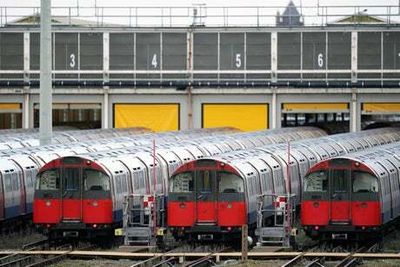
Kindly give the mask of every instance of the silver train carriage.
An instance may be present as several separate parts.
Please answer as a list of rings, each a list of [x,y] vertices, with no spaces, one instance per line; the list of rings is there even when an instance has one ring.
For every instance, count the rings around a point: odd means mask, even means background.
[[[48,162],[59,157],[103,151],[107,151],[135,146],[150,146],[151,140],[155,138],[160,142],[175,142],[196,137],[217,135],[225,133],[233,133],[238,131],[230,128],[218,128],[201,130],[197,129],[193,130],[176,132],[169,132],[153,134],[143,134],[143,129],[129,128],[121,131],[117,130],[93,130],[84,138],[85,132],[77,133],[77,137],[82,136],[82,139],[94,139],[86,142],[76,142],[64,144],[57,144],[9,150],[0,151],[0,158],[1,162],[0,171],[0,222],[2,221],[32,213],[32,207],[35,177],[39,169]],[[115,135],[123,137],[100,139]],[[137,133],[139,135],[131,135]]]
[[[329,159],[313,165],[304,180],[304,187],[301,216],[302,225],[308,235],[314,238],[330,240],[335,239],[360,240],[382,237],[383,231],[390,225],[398,220],[400,216],[400,145],[398,142],[371,149]]]
[[[259,235],[263,227],[276,222],[270,222],[271,212],[261,212],[273,209],[276,204],[275,196],[286,196],[290,194],[295,194],[295,204],[299,205],[301,198],[302,180],[309,168],[319,161],[376,146],[391,143],[400,140],[400,133],[398,128],[383,128],[354,133],[347,133],[307,140],[296,141],[290,144],[290,160],[288,156],[288,144],[269,145],[252,149],[225,154],[209,158],[201,159],[183,165],[176,170],[170,178],[167,208],[167,225],[173,228],[175,237],[182,238],[189,234],[196,239],[203,236],[206,238],[219,236],[226,237],[235,229],[239,230],[243,223],[249,225],[250,233],[255,234],[255,228],[259,228]],[[216,202],[210,207],[206,209],[206,202]],[[237,210],[242,206],[242,214],[238,214]],[[238,209],[232,208],[236,202]],[[188,218],[185,223],[182,218]],[[244,218],[238,221],[234,218]]]
[[[38,174],[36,186],[34,210],[34,223],[46,227],[48,231],[57,234],[62,234],[68,229],[80,229],[79,236],[88,234],[87,232],[99,230],[99,224],[109,228],[122,223],[122,209],[124,197],[131,194],[151,195],[155,192],[165,195],[166,191],[168,178],[180,165],[192,160],[235,150],[239,150],[267,144],[289,140],[297,140],[312,137],[320,137],[326,134],[322,130],[310,127],[301,128],[288,128],[247,133],[241,133],[197,139],[193,138],[189,140],[172,143],[158,144],[156,148],[156,158],[153,157],[151,146],[146,147],[133,147],[72,157],[61,157],[50,162],[43,167]],[[93,197],[89,191],[92,186],[101,189],[101,193],[97,192],[95,197],[102,199],[108,198],[109,211],[100,210],[105,207],[97,203],[98,214],[105,214],[109,215],[98,219],[89,211],[77,211],[74,215],[68,214],[58,214],[52,213],[53,205],[47,206],[42,202],[46,194],[53,194],[52,200],[58,205],[63,198],[74,199],[80,202],[89,201],[88,198]],[[55,182],[61,179],[59,170],[73,167],[86,169],[90,167],[76,167],[85,162],[92,166],[96,166],[96,171],[102,172],[97,183],[95,178],[90,180],[91,186],[85,186],[85,181],[74,185],[76,193],[70,193],[63,183]],[[50,178],[54,180],[51,184],[58,184],[51,192],[43,182]],[[68,179],[79,181],[87,179],[84,175],[76,171],[76,177],[68,177]],[[79,197],[88,194],[86,199]],[[60,210],[68,211],[72,209],[65,208]],[[52,219],[48,214],[53,214]],[[88,224],[89,229],[85,229]]]

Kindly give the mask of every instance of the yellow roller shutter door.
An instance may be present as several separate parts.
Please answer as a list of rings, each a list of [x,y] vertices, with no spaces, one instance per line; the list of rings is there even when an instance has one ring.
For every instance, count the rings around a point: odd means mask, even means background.
[[[145,127],[150,129],[154,131],[166,131],[179,130],[179,104],[114,104],[114,128],[139,127]]]
[[[0,103],[0,113],[20,113],[22,112],[21,107],[22,105],[18,103]]]
[[[268,129],[268,104],[203,104],[202,109],[202,124],[204,128],[221,127],[227,126],[228,127],[234,127],[244,131],[251,131],[264,129]]]
[[[344,113],[349,112],[349,104],[347,103],[284,103],[282,106],[282,112],[285,113],[336,113],[336,112],[340,113]]]
[[[400,112],[400,103],[363,103],[362,106],[362,113],[365,114],[399,114]]]

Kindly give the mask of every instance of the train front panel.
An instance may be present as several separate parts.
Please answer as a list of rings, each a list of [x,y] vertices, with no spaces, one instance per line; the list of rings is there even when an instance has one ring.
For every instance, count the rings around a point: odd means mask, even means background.
[[[225,163],[213,160],[204,159],[190,162],[179,168],[170,179],[167,211],[167,221],[170,229],[176,239],[205,240],[223,240],[230,238],[240,233],[241,226],[247,223],[247,208],[244,184],[244,180],[237,171]]]
[[[85,237],[95,232],[109,229],[113,222],[113,210],[110,178],[102,167],[90,160],[78,157],[64,157],[52,161],[45,165],[39,172],[37,176],[33,208],[33,222],[52,237],[62,236]]]

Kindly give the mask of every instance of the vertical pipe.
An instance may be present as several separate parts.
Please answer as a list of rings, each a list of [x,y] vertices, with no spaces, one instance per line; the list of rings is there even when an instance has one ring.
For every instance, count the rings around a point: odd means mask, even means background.
[[[52,61],[51,48],[51,0],[41,0],[41,14],[40,27],[41,31],[40,36],[40,122],[40,145],[51,144],[52,134],[52,79],[51,74],[52,66],[51,59]]]

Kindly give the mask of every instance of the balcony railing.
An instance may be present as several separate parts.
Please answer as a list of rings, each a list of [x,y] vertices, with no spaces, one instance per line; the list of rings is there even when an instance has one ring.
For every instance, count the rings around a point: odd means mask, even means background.
[[[113,27],[239,27],[290,27],[342,25],[360,25],[383,24],[394,25],[400,23],[400,7],[396,5],[337,6],[330,5],[302,6],[296,7],[297,13],[294,7],[285,14],[286,6],[234,6],[228,7],[199,5],[175,7],[137,6],[56,6],[52,7],[53,22],[55,25],[72,26]],[[2,6],[0,10],[0,26],[21,25],[27,24],[31,25],[39,24],[39,6],[24,7],[20,6]]]

